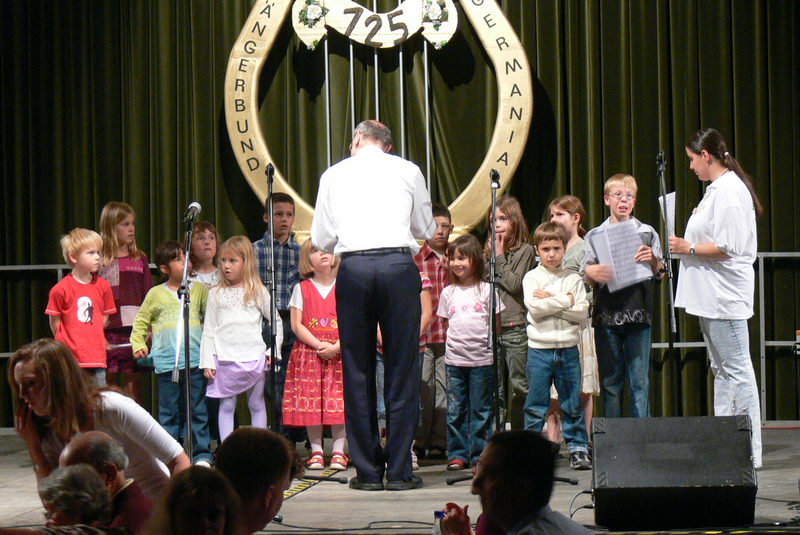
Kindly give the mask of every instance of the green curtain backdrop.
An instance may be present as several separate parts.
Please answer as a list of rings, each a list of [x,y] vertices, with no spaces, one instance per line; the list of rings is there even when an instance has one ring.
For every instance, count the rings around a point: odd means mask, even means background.
[[[264,233],[260,207],[235,163],[226,133],[222,97],[227,55],[253,4],[245,0],[88,1],[13,0],[3,5],[0,58],[2,182],[2,265],[61,263],[58,236],[77,225],[96,229],[101,208],[109,200],[124,200],[136,208],[138,246],[150,253],[158,242],[180,236],[179,214],[192,199],[203,204],[202,218],[215,222],[225,237],[243,233],[254,239]],[[655,156],[659,146],[668,154],[667,182],[677,193],[679,234],[703,188],[689,170],[682,144],[696,128],[714,126],[724,134],[734,155],[753,176],[767,213],[759,222],[759,251],[800,251],[800,225],[794,216],[800,197],[800,9],[797,2],[738,0],[505,0],[500,3],[522,41],[533,70],[535,108],[530,140],[510,192],[519,198],[532,227],[540,221],[551,198],[569,192],[584,199],[592,226],[603,221],[602,181],[615,172],[629,172],[639,179],[638,218],[658,226]],[[472,177],[489,143],[496,111],[495,78],[472,28],[460,12],[459,29],[449,46],[430,51],[434,157],[432,163],[433,198],[450,203]],[[285,25],[261,77],[262,125],[277,166],[305,199],[314,202],[318,178],[326,166],[324,48],[308,51]],[[405,94],[407,135],[395,144],[425,168],[422,40],[418,35],[405,45],[402,66],[395,51],[380,51],[380,118],[400,134],[399,97]],[[711,388],[704,352],[687,350],[671,356],[655,350],[652,390],[654,415],[711,414]],[[0,353],[49,333],[43,311],[54,272],[0,273]],[[768,261],[765,290],[767,339],[791,340],[800,324],[798,261]],[[339,35],[330,35],[333,161],[343,158],[351,135],[347,42]],[[767,348],[768,419],[798,419],[798,366],[787,348]],[[358,120],[375,115],[373,50],[356,45],[355,114]],[[654,340],[667,339],[666,285],[662,285]],[[680,341],[699,341],[696,319],[679,314]],[[0,425],[11,425],[10,397],[4,380],[0,386]],[[397,1],[378,1],[380,11],[391,10]],[[757,335],[758,315],[751,320],[751,336]],[[758,374],[758,340],[752,341]],[[403,92],[399,86],[401,67],[406,74]]]

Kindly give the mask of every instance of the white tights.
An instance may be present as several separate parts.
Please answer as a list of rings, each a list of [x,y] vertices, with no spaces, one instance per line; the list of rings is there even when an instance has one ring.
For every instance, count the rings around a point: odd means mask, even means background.
[[[319,452],[323,451],[323,425],[306,426],[309,441],[311,445],[311,452]],[[336,425],[331,425],[331,432],[333,439],[333,452],[344,452],[344,448],[346,437],[345,424],[338,424]]]
[[[265,378],[261,378],[252,388],[247,391],[248,405],[251,416],[251,425],[255,427],[267,428],[267,416],[264,393]],[[237,398],[235,395],[230,397],[220,399],[218,418],[220,440],[223,441],[233,430]]]

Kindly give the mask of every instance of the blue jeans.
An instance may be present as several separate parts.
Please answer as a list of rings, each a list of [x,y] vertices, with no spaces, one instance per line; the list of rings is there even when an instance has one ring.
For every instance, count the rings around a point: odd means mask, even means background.
[[[714,412],[715,416],[738,415],[750,415],[752,431],[752,453],[754,465],[759,468],[762,464],[761,419],[758,388],[749,349],[749,336],[747,320],[713,319],[698,317],[703,336],[708,346],[710,364],[714,377]]]
[[[182,436],[185,432],[186,422],[185,399],[185,372],[181,370],[180,383],[171,383],[172,372],[158,373],[159,399],[159,422],[164,428],[175,440],[180,442]],[[202,460],[212,462],[213,458],[210,451],[210,435],[208,425],[208,414],[205,402],[206,386],[206,380],[201,369],[197,368],[191,368],[190,379],[192,406],[192,432],[193,442],[192,461],[195,463]]]
[[[554,383],[559,396],[560,406],[563,413],[563,435],[569,452],[588,451],[588,439],[580,397],[582,378],[579,352],[577,346],[558,349],[541,349],[529,348],[527,362],[528,392],[525,404],[525,414],[524,423],[525,429],[540,432],[543,428],[550,401],[550,386]]]
[[[626,375],[628,380],[632,402],[632,417],[649,417],[649,378],[651,343],[651,329],[649,325],[637,323],[618,326],[599,326],[595,328],[595,337],[601,383],[603,405],[606,417],[621,417],[624,385]]]
[[[491,433],[492,407],[492,399],[494,388],[494,376],[492,366],[465,367],[446,365],[448,392],[448,412],[447,416],[448,434],[447,442],[448,456],[450,460],[459,459],[467,463],[474,462],[481,454]]]

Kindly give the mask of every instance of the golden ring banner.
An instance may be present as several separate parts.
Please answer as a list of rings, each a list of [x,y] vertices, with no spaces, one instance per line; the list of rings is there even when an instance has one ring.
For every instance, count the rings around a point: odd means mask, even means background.
[[[461,6],[488,55],[496,73],[499,102],[495,126],[486,155],[467,187],[450,205],[455,233],[466,233],[483,219],[490,206],[489,172],[493,168],[499,171],[501,179],[498,195],[505,190],[518,167],[526,145],[533,113],[533,90],[530,66],[520,41],[495,0],[462,0]],[[273,160],[265,141],[259,118],[258,83],[260,74],[281,27],[292,9],[293,0],[258,0],[254,6],[231,52],[226,72],[225,87],[225,108],[227,129],[237,161],[252,190],[263,203],[267,193],[265,169]],[[296,199],[295,229],[299,235],[308,235],[313,217],[313,207],[298,195],[276,167],[274,190],[288,193]],[[329,6],[336,0],[326,0]]]

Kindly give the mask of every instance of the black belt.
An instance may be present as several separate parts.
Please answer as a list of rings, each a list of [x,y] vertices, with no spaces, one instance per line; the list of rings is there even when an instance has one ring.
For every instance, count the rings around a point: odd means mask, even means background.
[[[378,248],[355,251],[345,252],[341,254],[342,258],[359,255],[377,255],[400,254],[411,254],[411,249],[408,247],[387,247],[383,248]]]

